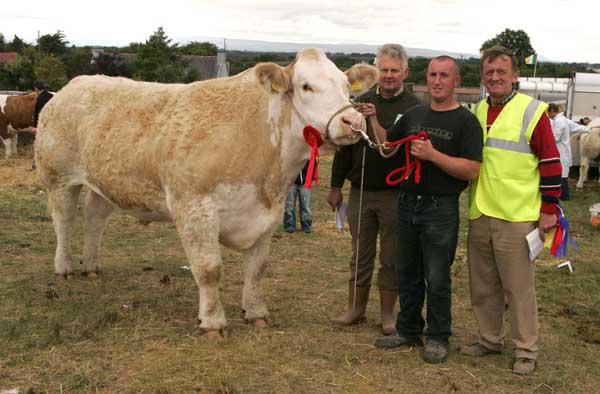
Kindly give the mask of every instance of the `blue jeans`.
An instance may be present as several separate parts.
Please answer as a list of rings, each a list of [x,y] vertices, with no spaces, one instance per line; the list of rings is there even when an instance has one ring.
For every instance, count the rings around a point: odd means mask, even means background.
[[[428,339],[446,344],[451,334],[451,266],[454,260],[458,237],[459,217],[458,195],[440,196],[421,196],[402,192],[399,197],[398,204],[396,230],[397,244],[396,273],[399,289],[400,311],[397,318],[396,328],[399,335],[412,339],[417,339],[422,335],[425,324],[422,313],[425,298],[427,294],[427,317]]]
[[[311,203],[312,189],[307,189],[302,185],[298,185],[294,184],[291,190],[286,197],[284,215],[284,229],[289,232],[295,231],[296,227],[296,210],[295,206],[297,197],[298,197],[300,210],[300,220],[302,231],[307,232],[311,232],[312,222],[312,210]]]

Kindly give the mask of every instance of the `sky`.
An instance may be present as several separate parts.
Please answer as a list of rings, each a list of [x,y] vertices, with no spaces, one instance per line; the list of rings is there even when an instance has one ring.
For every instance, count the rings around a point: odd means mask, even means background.
[[[477,54],[482,43],[508,28],[512,30],[522,29],[529,35],[532,46],[543,58],[555,61],[600,63],[600,31],[598,25],[600,2],[585,0],[514,0],[494,1],[472,0],[380,0],[376,1],[354,0],[171,0],[165,1],[111,0],[95,1],[39,0],[17,1],[4,1],[0,9],[0,31],[8,42],[16,35],[33,44],[39,35],[52,34],[61,29],[69,43],[77,46],[86,45],[125,46],[132,42],[144,42],[160,25],[173,41],[186,37],[216,37],[283,42],[326,44],[379,44],[394,42],[410,47],[442,50],[450,52]]]

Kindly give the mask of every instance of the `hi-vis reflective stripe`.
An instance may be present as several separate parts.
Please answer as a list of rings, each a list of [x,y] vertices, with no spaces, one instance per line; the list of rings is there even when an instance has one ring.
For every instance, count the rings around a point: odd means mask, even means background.
[[[529,154],[534,154],[526,137],[526,132],[531,121],[538,107],[541,103],[540,101],[533,99],[528,105],[523,116],[522,127],[519,140],[518,142],[508,141],[490,137],[486,141],[486,146],[501,149],[519,152]]]

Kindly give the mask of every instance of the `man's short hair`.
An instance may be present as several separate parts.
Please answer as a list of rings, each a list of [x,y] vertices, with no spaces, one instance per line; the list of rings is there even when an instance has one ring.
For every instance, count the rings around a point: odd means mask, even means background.
[[[399,44],[392,43],[388,43],[381,46],[377,53],[376,66],[380,65],[379,64],[379,60],[382,55],[386,55],[394,59],[399,59],[402,63],[405,68],[408,64],[408,57],[406,52],[403,46]]]
[[[511,59],[511,65],[514,72],[518,72],[518,61],[516,56],[507,48],[501,45],[495,45],[483,51],[481,60],[481,64],[480,68],[482,69],[484,64],[486,60],[493,61],[497,58],[503,55],[509,56]]]
[[[557,104],[553,103],[549,103],[548,106],[548,111],[550,112],[554,112],[558,113],[559,112],[559,108]]]
[[[460,67],[457,61],[453,57],[446,55],[442,55],[435,57],[430,61],[451,61],[454,65],[458,76],[459,74],[460,76]]]
[[[36,80],[33,85],[35,89],[42,90],[46,89],[45,88],[45,84],[43,80]]]

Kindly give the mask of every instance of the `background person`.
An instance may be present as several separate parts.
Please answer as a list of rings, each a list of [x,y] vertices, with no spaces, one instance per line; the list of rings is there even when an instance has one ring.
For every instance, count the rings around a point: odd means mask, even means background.
[[[284,218],[283,222],[284,228],[287,233],[293,233],[296,229],[296,200],[298,200],[300,221],[302,231],[306,233],[311,233],[312,229],[312,189],[304,187],[305,182],[308,169],[309,161],[307,161],[301,172],[296,179],[291,189],[286,198],[284,212]]]
[[[34,110],[34,129],[33,127],[34,135],[34,140],[37,133],[37,129],[39,117],[42,109],[53,96],[54,95],[47,91],[44,81],[40,80],[36,80],[34,83],[34,91],[38,94],[35,105]],[[32,169],[34,170],[36,169],[35,154],[32,163]]]
[[[590,130],[585,126],[580,125],[566,118],[557,104],[550,103],[548,107],[548,114],[551,120],[551,125],[554,137],[560,157],[561,167],[562,165],[561,184],[561,191],[560,200],[569,200],[570,197],[569,192],[568,178],[571,164],[572,164],[571,138],[571,133],[576,132],[585,132]]]
[[[459,67],[454,59],[448,56],[439,56],[430,61],[427,72],[427,85],[431,98],[430,106],[418,106],[409,111],[387,132],[376,124],[381,139],[393,141],[425,131],[429,139],[411,141],[410,154],[422,161],[421,182],[416,184],[414,175],[400,184],[401,191],[398,199],[396,232],[397,248],[395,266],[399,291],[400,307],[396,324],[397,335],[375,340],[375,346],[382,348],[393,348],[404,345],[421,345],[425,322],[422,315],[424,303],[427,297],[427,340],[423,357],[426,362],[439,363],[446,360],[451,332],[451,305],[452,291],[451,266],[454,260],[458,237],[459,221],[459,195],[468,186],[468,181],[477,177],[482,157],[482,130],[476,118],[468,109],[461,106],[454,97],[454,89],[460,85]],[[362,113],[366,116],[374,116],[374,107],[366,105]]]
[[[468,260],[472,307],[479,327],[479,337],[477,343],[460,348],[463,354],[476,357],[501,351],[505,334],[504,317],[507,302],[511,336],[516,347],[513,373],[523,375],[533,372],[538,354],[538,314],[535,289],[535,263],[530,261],[526,235],[537,227],[541,237],[556,224],[556,215],[561,182],[561,168],[559,155],[546,111],[547,105],[528,96],[515,92],[513,85],[518,79],[517,58],[505,47],[496,45],[483,52],[481,63],[481,78],[490,96],[475,105],[474,110],[484,131],[484,158],[477,180],[471,183],[469,203]]]
[[[380,305],[383,334],[390,334],[394,333],[394,307],[397,303],[398,296],[394,270],[395,241],[394,237],[395,213],[398,188],[387,185],[385,178],[389,172],[400,166],[399,155],[387,160],[370,148],[362,140],[353,145],[343,147],[335,154],[332,168],[331,187],[327,200],[333,211],[343,203],[342,187],[346,179],[351,182],[347,214],[352,241],[352,256],[349,261],[348,304],[346,312],[341,316],[331,320],[332,324],[344,326],[354,324],[364,319],[374,270],[378,235],[380,249],[379,254],[380,268],[377,274],[377,282],[380,292]],[[400,44],[385,44],[378,51],[376,65],[380,72],[379,83],[375,88],[357,98],[356,101],[371,103],[377,108],[377,119],[385,127],[390,127],[409,109],[420,103],[415,95],[405,90],[403,84],[409,72],[406,52]],[[359,214],[359,203],[361,186],[363,190],[360,224],[360,241],[358,228]],[[364,162],[364,181],[361,185],[363,151],[366,156]],[[358,268],[356,271],[357,247],[359,242],[358,261]]]

